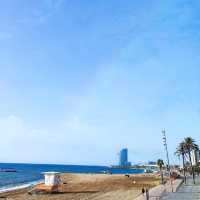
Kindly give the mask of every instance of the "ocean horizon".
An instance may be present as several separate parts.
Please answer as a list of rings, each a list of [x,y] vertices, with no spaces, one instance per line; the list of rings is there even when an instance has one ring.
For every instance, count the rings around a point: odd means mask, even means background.
[[[0,172],[0,189],[5,189],[19,186],[29,184],[43,180],[43,172],[50,171],[55,171],[65,173],[98,173],[100,174],[105,172],[109,172],[113,174],[135,174],[144,173],[144,169],[126,169],[112,168],[108,166],[86,165],[72,165],[50,164],[34,164],[14,163],[0,163],[0,169],[4,170],[5,169],[12,169],[17,171],[15,172],[6,172],[4,171]]]

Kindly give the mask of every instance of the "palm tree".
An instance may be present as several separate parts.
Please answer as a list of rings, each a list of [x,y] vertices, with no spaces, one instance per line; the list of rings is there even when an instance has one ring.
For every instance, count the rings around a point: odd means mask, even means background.
[[[161,180],[162,185],[164,183],[163,176],[163,171],[162,170],[164,165],[164,161],[162,159],[158,159],[157,162],[158,167],[159,167],[161,179]]]
[[[178,146],[175,153],[179,158],[181,155],[183,164],[184,180],[185,184],[186,184],[186,180],[185,169],[185,160],[186,152],[185,143],[183,142],[181,142]]]
[[[193,167],[192,162],[191,153],[194,149],[195,152],[198,148],[198,145],[196,144],[194,139],[190,137],[188,137],[184,139],[185,148],[186,152],[188,155],[191,168],[192,171],[193,181],[195,185],[195,176]]]

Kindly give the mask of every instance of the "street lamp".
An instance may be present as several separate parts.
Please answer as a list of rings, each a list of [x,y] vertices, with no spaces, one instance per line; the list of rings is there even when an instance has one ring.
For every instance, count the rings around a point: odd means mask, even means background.
[[[163,143],[165,148],[167,161],[167,169],[170,173],[170,169],[169,158],[168,149],[166,135],[166,131],[164,130],[162,131],[163,137]]]
[[[165,130],[162,130],[163,138],[163,143],[165,148],[167,161],[167,170],[169,174],[170,182],[172,191],[173,193],[173,186],[171,178],[171,173],[169,160],[169,156],[167,143],[166,132]]]

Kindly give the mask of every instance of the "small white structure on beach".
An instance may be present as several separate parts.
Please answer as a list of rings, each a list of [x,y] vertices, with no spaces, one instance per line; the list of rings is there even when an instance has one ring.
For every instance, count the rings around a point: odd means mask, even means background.
[[[44,173],[45,181],[45,185],[48,186],[57,186],[59,185],[61,181],[60,178],[60,174],[62,173],[56,172],[44,172],[43,175]]]
[[[200,161],[200,150],[192,150],[191,153],[191,158],[192,164],[193,166],[198,164]]]

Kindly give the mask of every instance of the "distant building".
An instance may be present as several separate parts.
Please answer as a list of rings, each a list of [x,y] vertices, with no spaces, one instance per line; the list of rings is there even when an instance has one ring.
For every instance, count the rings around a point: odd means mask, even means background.
[[[192,150],[191,155],[192,165],[196,165],[199,161],[200,163],[200,151],[198,150]]]
[[[149,161],[148,164],[149,165],[157,165],[157,162],[153,161]]]
[[[119,154],[119,165],[123,167],[131,166],[131,162],[128,162],[128,150],[129,149],[125,148],[121,150]]]

